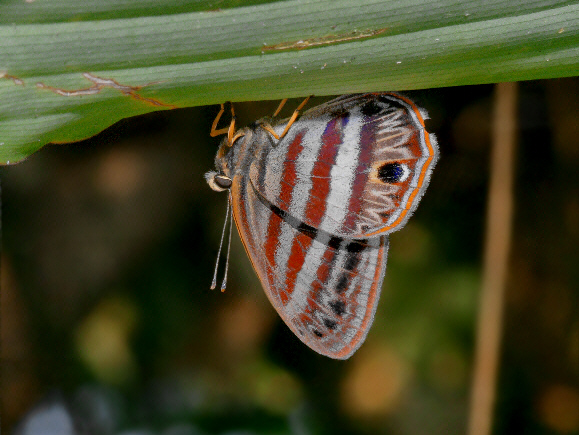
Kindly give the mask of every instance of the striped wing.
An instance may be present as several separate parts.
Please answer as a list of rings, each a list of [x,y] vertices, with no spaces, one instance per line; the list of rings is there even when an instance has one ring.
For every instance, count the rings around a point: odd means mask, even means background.
[[[288,327],[306,344],[318,353],[337,359],[347,359],[362,344],[372,323],[376,309],[386,266],[388,239],[385,235],[365,240],[351,240],[336,237],[298,221],[260,195],[245,176],[240,175],[234,179],[232,187],[233,213],[240,236],[269,299]]]
[[[255,189],[269,202],[307,225],[340,237],[361,238],[380,234],[384,235],[401,228],[415,209],[427,185],[437,157],[435,140],[426,132],[422,115],[414,104],[405,98],[394,94],[384,93],[344,96],[310,110],[295,122],[288,134],[261,159],[256,159],[250,166],[250,178]],[[279,133],[283,130],[285,122],[275,127]]]

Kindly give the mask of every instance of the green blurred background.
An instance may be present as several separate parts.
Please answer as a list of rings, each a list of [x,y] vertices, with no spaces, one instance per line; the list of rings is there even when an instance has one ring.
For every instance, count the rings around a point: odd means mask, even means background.
[[[40,410],[63,406],[81,434],[194,434],[462,434],[466,432],[481,271],[487,196],[493,85],[405,92],[431,114],[426,127],[438,137],[441,156],[425,198],[406,227],[392,236],[385,282],[376,320],[363,347],[348,361],[335,361],[314,353],[293,336],[269,304],[235,233],[226,293],[209,290],[226,208],[226,196],[211,191],[202,177],[211,168],[219,140],[208,137],[218,106],[158,112],[122,121],[94,137],[79,143],[47,146],[18,165],[1,168],[3,243],[2,249],[1,354],[2,430],[22,429]],[[494,434],[579,434],[579,78],[520,83],[519,93],[519,124],[513,243],[507,291]],[[273,112],[278,102],[236,104],[240,126]],[[300,102],[291,99],[284,110],[286,115]],[[307,106],[312,107],[328,98],[316,98]]]

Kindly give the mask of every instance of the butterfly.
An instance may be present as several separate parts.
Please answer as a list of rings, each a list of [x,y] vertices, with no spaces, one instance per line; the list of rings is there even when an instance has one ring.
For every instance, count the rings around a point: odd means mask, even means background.
[[[211,136],[226,134],[215,157],[216,171],[209,171],[204,177],[214,191],[228,191],[234,221],[252,264],[272,305],[289,328],[314,351],[335,359],[348,359],[364,341],[373,321],[385,273],[390,234],[403,227],[416,208],[427,186],[438,156],[437,140],[425,130],[426,113],[405,97],[394,93],[369,93],[342,96],[299,114],[307,99],[295,110],[291,118],[275,121],[285,99],[272,118],[264,118],[249,126],[236,131],[234,110],[229,128],[216,129],[224,109],[223,105],[212,126]]]

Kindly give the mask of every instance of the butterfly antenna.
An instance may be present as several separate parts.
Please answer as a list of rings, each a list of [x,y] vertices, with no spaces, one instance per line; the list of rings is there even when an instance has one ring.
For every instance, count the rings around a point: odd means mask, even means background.
[[[232,218],[230,218],[229,235],[228,248],[227,250],[226,261],[224,277],[221,287],[221,291],[224,292],[226,287],[229,262],[231,243],[232,233],[232,229],[233,223]],[[231,193],[229,193],[228,200],[228,212],[231,207]]]
[[[222,233],[220,244],[217,257],[212,283],[210,289],[215,289],[216,285],[217,274],[220,257],[226,229],[229,217],[230,205],[229,195],[228,197],[228,201],[227,206],[226,217],[223,228]],[[229,252],[228,255],[229,257]]]

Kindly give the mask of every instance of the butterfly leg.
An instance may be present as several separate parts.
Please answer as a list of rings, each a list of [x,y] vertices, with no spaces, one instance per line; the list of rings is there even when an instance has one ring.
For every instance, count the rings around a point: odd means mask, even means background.
[[[272,116],[274,119],[277,116],[282,109],[286,103],[287,101],[287,97],[280,102],[280,103],[278,107]]]
[[[289,129],[293,124],[296,120],[299,115],[300,111],[307,103],[311,97],[312,96],[308,96],[295,110],[292,115],[289,121],[284,130],[280,136],[280,138],[285,136],[289,130]]]
[[[298,117],[301,109],[306,105],[311,96],[308,96],[295,110],[292,115],[285,128],[281,135],[277,135],[270,124],[266,123],[259,124],[263,129],[267,131],[277,140],[278,140],[284,137]],[[280,112],[282,108],[286,103],[287,99],[283,99],[278,108],[274,114],[274,117]]]
[[[235,126],[236,116],[234,112],[234,108],[232,103],[231,108],[232,120],[230,124],[229,128],[227,132],[228,136],[228,142],[229,146],[232,146],[236,140],[245,135],[245,133],[241,131],[235,132]]]
[[[232,118],[229,126],[221,129],[217,129],[217,125],[221,117],[224,112],[224,104],[221,104],[220,110],[218,114],[213,122],[210,134],[211,138],[212,137],[218,136],[223,134],[227,134],[228,141],[228,145],[232,146],[235,141],[241,137],[245,136],[245,133],[239,132],[235,133],[235,125],[236,117],[234,112],[234,108],[231,102],[231,110]]]
[[[213,122],[210,134],[211,137],[215,137],[224,134],[228,133],[229,127],[217,130],[217,125],[221,117],[224,112],[224,105],[222,102],[220,110]]]

